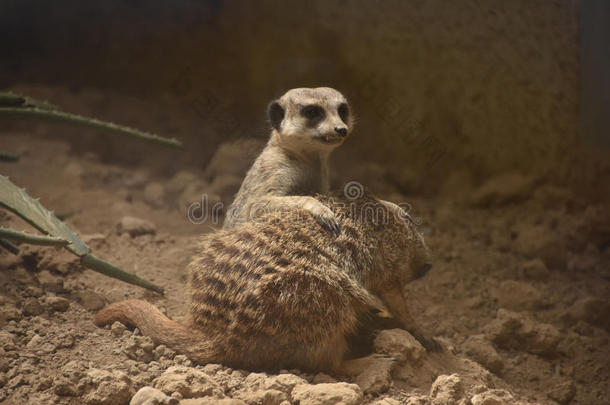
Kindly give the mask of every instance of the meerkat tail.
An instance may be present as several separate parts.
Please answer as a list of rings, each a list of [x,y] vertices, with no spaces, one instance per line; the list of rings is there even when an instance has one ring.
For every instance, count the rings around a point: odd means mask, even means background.
[[[101,327],[117,321],[127,325],[139,328],[143,335],[151,337],[156,344],[163,344],[185,355],[192,360],[200,364],[221,361],[215,355],[208,337],[202,333],[191,329],[166,317],[157,307],[145,301],[132,299],[114,303],[101,310],[96,316],[94,322],[97,326]]]

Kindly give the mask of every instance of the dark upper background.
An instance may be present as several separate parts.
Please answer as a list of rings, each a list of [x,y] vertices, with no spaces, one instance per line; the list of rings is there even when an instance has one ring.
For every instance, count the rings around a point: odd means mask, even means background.
[[[95,149],[106,159],[133,165],[150,165],[166,175],[184,166],[203,167],[221,141],[241,137],[268,137],[265,109],[268,102],[289,88],[328,85],[343,91],[350,100],[358,119],[355,133],[336,154],[335,170],[344,179],[355,166],[375,161],[397,173],[410,173],[413,192],[441,192],[447,184],[468,187],[497,174],[514,171],[602,196],[608,196],[608,123],[602,125],[609,84],[599,82],[610,57],[599,50],[610,49],[603,17],[610,7],[593,0],[586,5],[576,0],[454,1],[435,0],[249,1],[245,0],[171,1],[150,0],[62,1],[0,0],[0,87],[47,99],[71,111],[86,113],[182,139],[188,147],[182,154],[64,129],[76,150]]]

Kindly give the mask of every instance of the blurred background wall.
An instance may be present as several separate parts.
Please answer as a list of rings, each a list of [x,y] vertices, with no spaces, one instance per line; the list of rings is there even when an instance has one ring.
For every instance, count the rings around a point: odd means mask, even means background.
[[[411,189],[428,193],[442,192],[447,185],[468,188],[500,173],[515,172],[600,196],[609,194],[608,150],[587,142],[581,131],[581,8],[586,3],[575,0],[396,0],[278,1],[216,0],[198,1],[108,0],[104,2],[5,0],[0,1],[0,39],[2,46],[0,87],[19,89],[22,84],[49,84],[65,97],[66,108],[79,109],[78,98],[89,97],[86,89],[100,89],[99,116],[183,139],[188,146],[189,158],[155,163],[171,172],[178,165],[204,165],[220,142],[239,137],[267,138],[268,132],[265,114],[266,103],[289,88],[328,85],[345,92],[359,120],[353,136],[336,154],[336,171],[346,173],[356,166],[377,162],[399,176],[409,172]],[[151,154],[125,153],[123,143],[106,141],[97,147],[109,156],[138,164]],[[46,98],[54,102],[54,91],[47,91]],[[84,143],[99,141],[85,136]]]

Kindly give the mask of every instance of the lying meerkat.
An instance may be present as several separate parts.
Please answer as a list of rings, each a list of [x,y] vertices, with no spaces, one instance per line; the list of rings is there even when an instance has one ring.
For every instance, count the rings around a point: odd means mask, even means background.
[[[112,304],[98,313],[95,322],[99,327],[119,321],[136,327],[158,344],[165,344],[200,364],[217,363],[251,370],[293,368],[341,373],[341,364],[347,349],[347,338],[381,301],[395,319],[429,349],[439,349],[438,344],[419,331],[406,305],[403,288],[408,283],[424,275],[429,268],[429,254],[422,236],[399,206],[367,196],[351,201],[318,196],[316,200],[334,214],[344,231],[336,237],[323,229],[300,208],[289,209],[281,216],[269,214],[230,230],[220,230],[204,237],[189,267],[189,321],[183,325],[169,319],[151,304],[140,300],[128,300]],[[303,219],[295,220],[293,215],[300,215]]]
[[[339,233],[339,226],[333,213],[312,196],[318,193],[323,194],[328,193],[329,184],[328,161],[330,153],[345,140],[353,128],[354,120],[347,101],[343,95],[332,88],[321,87],[319,88],[299,88],[290,90],[268,106],[268,117],[272,127],[272,133],[267,145],[249,170],[233,202],[227,212],[223,227],[229,228],[250,220],[267,211],[273,211],[287,207],[297,207],[311,213],[321,225],[333,232]]]

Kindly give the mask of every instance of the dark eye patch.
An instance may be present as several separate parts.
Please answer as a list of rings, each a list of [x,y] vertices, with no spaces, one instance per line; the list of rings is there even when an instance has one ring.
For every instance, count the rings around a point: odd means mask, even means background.
[[[300,114],[307,119],[313,124],[315,124],[325,118],[325,113],[324,109],[320,106],[316,105],[306,105],[300,109]]]
[[[349,115],[349,108],[347,104],[345,103],[341,103],[343,104],[340,104],[337,111],[342,121],[347,124],[348,119]]]

